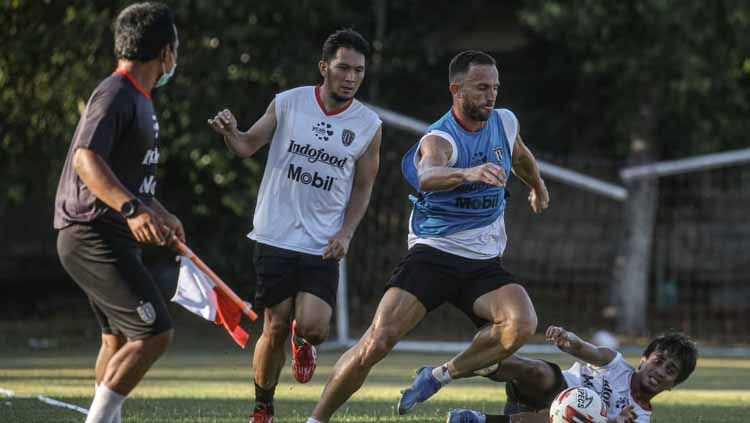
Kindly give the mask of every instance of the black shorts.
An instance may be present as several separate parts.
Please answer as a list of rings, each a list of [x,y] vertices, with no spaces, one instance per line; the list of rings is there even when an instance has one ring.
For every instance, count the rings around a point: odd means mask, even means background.
[[[262,312],[264,308],[274,306],[289,298],[293,297],[299,292],[305,292],[315,295],[327,303],[333,309],[336,303],[339,272],[339,262],[332,259],[323,260],[321,256],[303,253],[255,242],[253,257],[257,277],[254,309]]]
[[[65,270],[87,295],[104,334],[122,334],[129,340],[138,340],[148,338],[171,329],[173,325],[160,290],[142,261],[140,248],[133,238],[122,235],[122,230],[97,221],[87,224],[75,224],[60,230],[58,234],[57,247],[60,260]]]
[[[385,288],[398,287],[416,296],[429,312],[447,301],[463,311],[479,328],[488,322],[484,319],[479,317],[473,311],[474,302],[482,295],[515,281],[514,276],[502,267],[500,258],[482,260],[470,259],[445,252],[423,244],[418,244],[411,249],[394,270]]]
[[[511,381],[507,382],[505,386],[507,399],[504,411],[504,415],[510,415],[522,412],[537,412],[549,408],[552,403],[559,393],[568,388],[567,384],[560,368],[557,364],[542,360],[553,369],[555,377],[555,381],[552,387],[541,396],[534,398],[527,398],[522,395],[515,382]]]

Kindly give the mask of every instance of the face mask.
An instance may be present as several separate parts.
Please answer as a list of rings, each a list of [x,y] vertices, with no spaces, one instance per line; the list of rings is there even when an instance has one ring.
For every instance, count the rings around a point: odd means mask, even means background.
[[[167,82],[171,79],[175,72],[177,64],[176,65],[176,61],[173,65],[173,66],[169,72],[164,71],[164,65],[162,64],[163,69],[164,73],[162,74],[158,80],[155,85],[155,89],[163,86],[167,84]]]

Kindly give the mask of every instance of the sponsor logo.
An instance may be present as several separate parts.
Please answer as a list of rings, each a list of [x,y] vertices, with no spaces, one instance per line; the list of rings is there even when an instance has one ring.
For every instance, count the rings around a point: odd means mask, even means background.
[[[301,145],[292,140],[290,140],[288,151],[290,153],[305,157],[309,163],[321,162],[339,168],[344,168],[344,167],[349,157],[340,158],[334,155],[327,153],[324,148],[317,149],[312,147],[310,144]]]
[[[454,206],[458,208],[467,209],[478,209],[497,208],[499,201],[499,195],[489,195],[487,196],[477,197],[473,198],[467,197],[458,197],[456,198]]]
[[[154,322],[156,318],[156,314],[155,310],[153,306],[149,301],[145,303],[141,302],[140,306],[137,307],[136,310],[139,316],[143,322],[150,325]]]
[[[341,136],[341,139],[344,146],[347,146],[351,145],[355,138],[355,134],[352,130],[344,129]]]
[[[477,191],[487,186],[487,184],[480,182],[474,182],[472,183],[464,184],[456,188],[455,189],[454,191],[458,193],[465,193]]]
[[[495,147],[494,149],[493,147],[493,152],[498,162],[502,163],[503,161],[503,156],[502,147]]]
[[[615,408],[618,409],[618,410],[623,408],[629,404],[629,400],[625,397],[619,397],[615,404]]]
[[[324,141],[328,141],[330,137],[335,133],[331,128],[331,124],[322,121],[315,124],[312,128],[312,133],[316,136],[318,140]]]
[[[336,178],[329,176],[320,175],[317,171],[312,173],[304,171],[302,167],[296,166],[294,164],[290,164],[288,169],[287,178],[299,183],[312,186],[314,188],[330,191]]]
[[[587,388],[594,389],[594,386],[593,381],[594,377],[589,375],[583,374],[582,375],[582,385]]]
[[[156,183],[155,177],[152,175],[146,176],[143,180],[138,192],[142,194],[148,194],[153,196],[155,195]]]
[[[582,390],[577,390],[577,395],[576,400],[578,408],[584,410],[590,406],[594,399],[594,397],[588,394],[588,391]]]
[[[160,155],[159,151],[158,152],[158,146],[157,148],[149,149],[146,153],[142,162],[142,165],[149,165],[158,164],[160,156]]]
[[[601,394],[601,398],[605,405],[609,408],[612,396],[612,392],[613,392],[612,388],[608,380],[607,379],[603,379],[603,385]]]

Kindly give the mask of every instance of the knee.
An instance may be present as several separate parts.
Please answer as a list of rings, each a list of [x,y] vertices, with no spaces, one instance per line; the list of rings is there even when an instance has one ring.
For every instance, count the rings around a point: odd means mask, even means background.
[[[378,362],[393,349],[399,338],[395,328],[385,327],[372,328],[368,333],[366,340],[361,351],[360,360],[360,364],[365,367],[370,367]]]
[[[146,339],[142,343],[142,352],[146,355],[154,357],[158,357],[165,353],[168,348],[172,343],[174,336],[174,329],[170,329],[166,331]]]
[[[535,333],[537,325],[537,319],[536,315],[533,311],[529,314],[520,314],[507,317],[503,322],[495,323],[495,330],[492,331],[495,339],[503,349],[516,350],[530,339]]]
[[[515,316],[509,320],[509,342],[515,347],[519,347],[529,340],[535,333],[537,325],[537,318],[535,312],[529,315]]]
[[[313,345],[318,345],[322,343],[327,339],[329,332],[329,325],[326,323],[313,323],[301,321],[298,320],[296,330],[297,335]]]
[[[264,325],[263,332],[263,336],[267,338],[271,348],[283,348],[290,331],[289,322],[285,319],[274,319]]]

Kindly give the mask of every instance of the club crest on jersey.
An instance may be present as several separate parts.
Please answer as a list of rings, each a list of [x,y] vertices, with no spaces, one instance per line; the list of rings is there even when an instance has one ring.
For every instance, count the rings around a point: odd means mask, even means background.
[[[498,162],[502,163],[503,161],[503,156],[502,147],[495,147],[494,149],[493,147],[493,152]]]
[[[344,146],[348,146],[351,145],[355,138],[355,134],[352,130],[344,129],[341,135],[341,139]]]
[[[323,141],[328,141],[330,137],[335,133],[331,128],[331,124],[322,121],[317,123],[312,127],[312,131],[318,140]]]
[[[137,307],[136,310],[139,316],[144,323],[149,324],[155,323],[156,315],[155,309],[150,302],[146,302]]]

